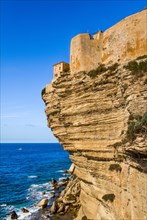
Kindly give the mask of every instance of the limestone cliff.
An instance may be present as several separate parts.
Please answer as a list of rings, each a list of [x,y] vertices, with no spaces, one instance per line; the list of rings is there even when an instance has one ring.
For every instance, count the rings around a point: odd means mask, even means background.
[[[147,72],[147,56],[143,56],[131,62],[131,56],[129,62],[117,63],[106,65],[100,64],[98,68],[89,72],[81,72],[70,74],[70,72],[62,73],[61,76],[52,81],[52,84],[46,86],[43,96],[43,99],[46,105],[46,112],[48,123],[54,134],[65,149],[70,152],[70,157],[75,166],[74,173],[80,180],[81,189],[80,198],[81,207],[79,211],[77,219],[108,220],[147,220],[147,143],[146,139],[147,133]]]

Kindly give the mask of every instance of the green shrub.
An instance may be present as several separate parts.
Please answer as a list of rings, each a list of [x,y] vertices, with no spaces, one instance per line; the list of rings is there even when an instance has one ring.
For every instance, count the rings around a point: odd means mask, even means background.
[[[131,122],[128,127],[127,135],[127,139],[133,141],[135,138],[135,127],[134,129],[135,125],[135,122]]]
[[[106,71],[107,69],[104,64],[102,64],[98,66],[99,67],[95,69],[90,71],[87,73],[89,77],[90,76],[91,78],[95,78],[97,75],[102,73]]]
[[[139,70],[143,72],[147,72],[147,61],[143,61],[138,64],[139,66]]]
[[[83,215],[82,220],[88,220],[86,216],[84,216]]]
[[[114,64],[108,67],[108,70],[112,71],[112,72],[116,70],[118,68],[119,64],[118,63],[114,63]]]
[[[136,61],[137,60],[143,59],[147,58],[147,55],[145,55],[137,57]]]
[[[142,117],[141,122],[142,126],[147,126],[147,113],[146,111]]]
[[[99,66],[98,67],[96,70],[98,73],[102,73],[106,71],[107,69],[104,64],[102,64]]]
[[[139,75],[147,71],[147,61],[143,61],[139,63],[134,60],[135,61],[131,61],[125,66],[123,67],[131,71],[132,75],[133,74]]]
[[[121,172],[122,169],[120,165],[118,164],[111,164],[109,168],[110,171],[114,171]]]
[[[113,202],[115,198],[115,195],[113,194],[105,194],[102,198],[103,200]]]
[[[131,61],[124,67],[129,70],[133,73],[138,73],[139,72],[138,63],[135,61]]]
[[[46,90],[44,87],[41,92],[41,96],[43,96],[45,94]]]
[[[143,133],[147,132],[147,112],[145,112],[143,116],[138,115],[133,117],[134,119],[135,120],[131,121],[128,127],[127,135],[127,139],[131,141],[135,140],[136,136],[136,134]]]

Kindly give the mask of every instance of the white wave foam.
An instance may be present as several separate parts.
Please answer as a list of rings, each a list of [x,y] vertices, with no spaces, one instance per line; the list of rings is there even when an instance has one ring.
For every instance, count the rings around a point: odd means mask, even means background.
[[[51,182],[46,182],[48,183],[38,184],[32,184],[28,190],[28,194],[26,195],[26,199],[30,201],[33,205],[26,208],[29,210],[29,213],[24,213],[19,209],[13,206],[9,206],[4,207],[7,213],[11,213],[11,211],[15,210],[18,216],[19,216],[18,220],[28,220],[41,219],[40,212],[40,208],[34,205],[36,204],[41,200],[44,198],[50,199],[49,200],[49,204],[50,206],[52,196],[53,196],[51,192],[52,192],[52,186]],[[7,218],[7,220],[10,220],[11,218],[10,214]]]
[[[67,179],[65,177],[61,177],[57,179],[60,181],[64,179]]]
[[[42,210],[38,207],[31,207],[33,208],[28,208],[29,212],[27,213],[23,213],[20,209],[17,213],[18,217],[18,220],[29,220],[40,219],[41,218],[41,214],[40,210]],[[10,214],[7,218],[7,220],[10,220],[11,218]]]
[[[28,195],[27,193],[26,199],[32,201],[34,203],[38,203],[41,199],[46,198],[50,199],[52,196],[51,192],[52,190],[52,185],[49,181],[49,183],[39,184],[32,184],[28,190]]]
[[[12,205],[7,205],[4,207],[7,212],[10,212],[14,210],[16,208]]]
[[[38,176],[32,175],[33,176],[28,176],[28,178],[38,178]]]
[[[66,171],[62,170],[59,170],[55,172],[59,172],[64,173]]]
[[[8,205],[6,204],[1,204],[0,207],[6,207]]]

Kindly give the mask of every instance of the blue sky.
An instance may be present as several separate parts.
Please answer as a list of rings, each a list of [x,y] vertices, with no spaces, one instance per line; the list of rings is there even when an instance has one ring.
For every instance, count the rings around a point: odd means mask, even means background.
[[[87,32],[93,33],[99,30],[105,30],[113,25],[125,17],[142,10],[146,5],[146,1],[142,0],[104,1],[83,1],[60,1],[43,1],[39,0],[25,1],[1,1],[1,142],[55,142],[57,141],[48,127],[46,117],[44,111],[45,107],[40,95],[42,89],[46,84],[50,83],[53,77],[52,65],[62,60],[69,62],[69,51],[71,38],[80,33]]]

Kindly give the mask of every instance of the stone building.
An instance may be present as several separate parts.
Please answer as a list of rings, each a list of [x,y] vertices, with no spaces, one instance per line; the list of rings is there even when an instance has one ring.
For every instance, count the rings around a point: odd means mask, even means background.
[[[70,70],[71,74],[73,74],[82,71],[89,71],[98,67],[100,63],[105,64],[117,63],[122,63],[127,61],[131,59],[135,59],[140,56],[147,54],[147,34],[146,30],[147,24],[147,10],[142,10],[142,11],[128,17],[127,17],[108,29],[103,32],[99,31],[93,37],[88,33],[80,34],[72,38],[70,48]]]
[[[69,70],[69,64],[65,62],[62,61],[53,65],[53,69],[54,75],[55,77],[60,76],[60,73],[65,72]]]

